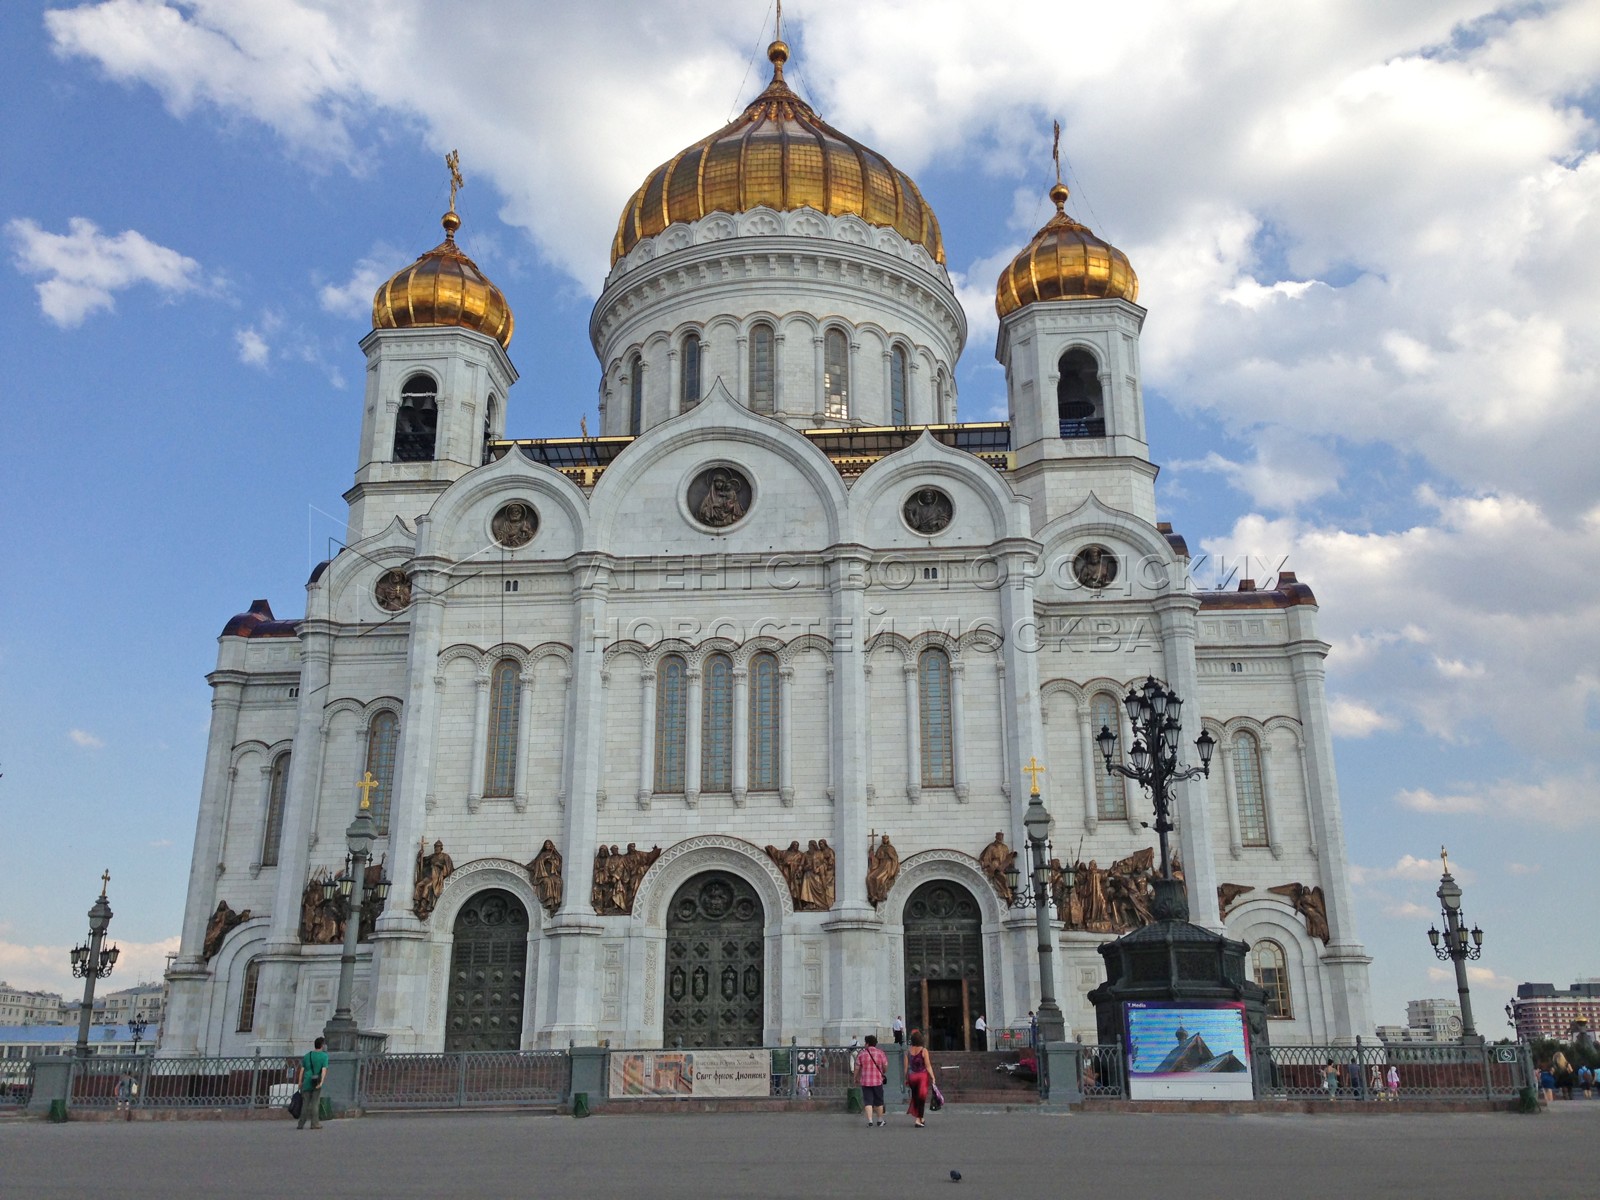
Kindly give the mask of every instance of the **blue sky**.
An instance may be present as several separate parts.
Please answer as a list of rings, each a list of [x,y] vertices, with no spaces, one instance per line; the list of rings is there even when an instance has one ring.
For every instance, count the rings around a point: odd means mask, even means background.
[[[1449,993],[1424,940],[1443,841],[1488,938],[1477,981],[1481,1023],[1490,1029],[1515,982],[1600,975],[1600,935],[1555,916],[1577,911],[1600,783],[1600,499],[1593,460],[1600,350],[1600,159],[1596,155],[1600,4],[1352,3],[916,5],[840,1],[790,5],[791,78],[828,119],[911,171],[938,214],[972,331],[957,377],[965,420],[1003,416],[1004,379],[993,359],[993,278],[1048,213],[1050,120],[1061,119],[1075,214],[1128,252],[1142,280],[1144,378],[1162,514],[1210,556],[1287,558],[1322,600],[1347,833],[1378,1021],[1402,1020],[1405,999]],[[599,380],[586,331],[619,207],[646,170],[725,121],[764,81],[771,8],[758,1],[587,5],[119,1],[0,6],[5,172],[0,173],[0,303],[9,385],[0,626],[0,812],[13,867],[0,917],[0,979],[67,988],[66,955],[108,865],[125,981],[155,976],[179,929],[219,628],[257,596],[297,616],[306,575],[344,525],[372,286],[438,240],[446,149],[462,149],[464,245],[507,294],[517,316],[509,429],[516,436],[575,435]]]

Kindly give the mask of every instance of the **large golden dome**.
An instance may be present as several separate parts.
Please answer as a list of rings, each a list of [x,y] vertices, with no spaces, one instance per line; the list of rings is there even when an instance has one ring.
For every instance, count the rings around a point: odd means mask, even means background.
[[[457,246],[453,237],[461,222],[453,208],[442,217],[445,240],[389,279],[376,292],[373,303],[373,328],[382,329],[453,326],[474,330],[496,339],[503,348],[510,344],[515,320],[503,294]]]
[[[630,199],[621,216],[612,249],[613,264],[643,239],[660,233],[674,222],[692,222],[713,212],[737,213],[762,206],[781,211],[811,208],[831,215],[854,214],[877,226],[894,229],[909,241],[923,245],[939,264],[946,261],[938,221],[913,181],[880,155],[829,126],[783,82],[783,65],[790,53],[784,41],[774,41],[767,52],[774,69],[771,83],[735,121],[686,149],[651,172]]]
[[[1137,301],[1138,279],[1126,255],[1065,214],[1068,189],[1058,181],[1049,194],[1056,206],[1056,213],[1000,275],[996,293],[996,311],[1001,318],[1029,304],[1040,301],[1095,299],[1120,299]]]

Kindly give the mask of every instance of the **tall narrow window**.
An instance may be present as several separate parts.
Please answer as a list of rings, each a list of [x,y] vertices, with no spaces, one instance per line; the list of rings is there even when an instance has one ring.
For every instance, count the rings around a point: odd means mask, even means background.
[[[396,414],[394,461],[428,461],[435,458],[438,416],[436,384],[431,377],[423,374],[416,374],[406,379],[401,389],[401,402]]]
[[[836,328],[830,328],[824,337],[824,386],[825,414],[831,418],[843,419],[849,417],[848,342],[844,332]]]
[[[383,711],[374,717],[369,730],[365,770],[371,773],[378,785],[370,791],[371,816],[378,834],[387,833],[391,803],[391,792],[398,739],[399,724],[398,717],[393,712]]]
[[[941,368],[936,371],[934,396],[935,412],[934,420],[938,423],[945,423],[949,421],[946,391],[947,391],[947,383],[945,371]]]
[[[486,464],[489,460],[489,443],[493,440],[497,409],[497,401],[494,395],[490,394],[486,401],[483,430],[483,460]]]
[[[1248,847],[1264,847],[1269,844],[1265,802],[1258,744],[1253,734],[1241,731],[1237,736],[1234,745],[1234,774],[1241,843]]]
[[[1101,763],[1095,767],[1096,811],[1100,819],[1125,819],[1127,815],[1125,787],[1120,777],[1105,772]],[[1102,727],[1107,727],[1114,733],[1120,733],[1119,706],[1115,698],[1105,693],[1096,693],[1091,700],[1090,736],[1097,737]]]
[[[919,661],[919,695],[921,742],[921,782],[924,787],[952,786],[953,767],[951,707],[951,672],[949,658],[943,650],[931,648],[922,652]]]
[[[749,405],[753,411],[767,413],[775,412],[775,334],[771,325],[760,323],[751,328],[749,339]]]
[[[496,664],[490,680],[490,707],[484,796],[508,797],[514,794],[520,699],[520,667],[515,661],[507,659]]]
[[[896,426],[907,425],[907,360],[903,348],[897,346],[891,351],[890,376],[891,423]]]
[[[779,787],[780,707],[779,665],[776,656],[768,653],[754,655],[750,663],[749,728],[749,788],[754,791],[774,791]]]
[[[675,654],[662,658],[657,669],[655,792],[671,794],[685,792],[686,730],[686,665],[683,659]]]
[[[684,336],[681,349],[681,365],[682,369],[681,384],[680,411],[686,411],[696,405],[702,397],[703,344],[698,334],[691,332]]]
[[[1059,436],[1066,438],[1103,436],[1105,431],[1098,363],[1092,354],[1080,348],[1074,348],[1063,355],[1059,363],[1059,376],[1057,385]]]
[[[237,1025],[237,1031],[242,1033],[253,1032],[259,981],[260,963],[259,958],[252,958],[247,964],[243,979]]]
[[[1265,1006],[1268,1017],[1276,1019],[1292,1019],[1292,1004],[1284,950],[1278,943],[1270,940],[1258,940],[1252,948],[1252,958],[1254,981],[1266,990]]]
[[[279,755],[272,765],[269,782],[263,841],[260,861],[262,866],[274,866],[278,864],[284,822],[291,754],[287,752]]]
[[[707,792],[730,792],[732,787],[732,661],[726,654],[711,654],[705,661],[703,669],[701,790]]]
[[[644,366],[641,355],[635,354],[629,361],[629,392],[630,400],[628,434],[636,436],[642,432],[643,408]]]

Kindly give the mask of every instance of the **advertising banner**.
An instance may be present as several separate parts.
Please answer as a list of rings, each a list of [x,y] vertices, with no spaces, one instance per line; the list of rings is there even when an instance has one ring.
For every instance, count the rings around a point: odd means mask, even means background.
[[[760,1048],[741,1050],[692,1050],[613,1052],[610,1056],[609,1095],[614,1098],[631,1097],[763,1097],[770,1094],[771,1061],[769,1051]]]
[[[1125,1008],[1129,1099],[1253,1099],[1254,1094],[1243,1004],[1235,1003],[1183,1003],[1127,1002]]]

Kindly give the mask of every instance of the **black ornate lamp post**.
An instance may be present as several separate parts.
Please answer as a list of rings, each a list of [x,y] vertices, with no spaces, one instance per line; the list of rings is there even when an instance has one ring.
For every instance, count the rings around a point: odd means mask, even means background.
[[[1010,908],[1034,908],[1036,916],[1041,995],[1037,1015],[1039,1038],[1045,1044],[1066,1041],[1066,1028],[1063,1014],[1053,994],[1053,954],[1051,922],[1051,872],[1047,856],[1050,817],[1043,804],[1037,777],[1045,770],[1032,757],[1023,771],[1031,777],[1030,797],[1024,820],[1030,850],[1031,882],[1027,889],[1019,888],[1020,874],[1013,863],[1005,872],[1008,889],[1012,892]],[[1072,868],[1066,870],[1066,887],[1070,889]]]
[[[76,1053],[80,1057],[87,1057],[89,1053],[89,1033],[93,1015],[95,980],[109,977],[120,954],[118,947],[104,948],[105,934],[113,914],[108,902],[106,892],[109,882],[109,870],[102,873],[102,891],[89,911],[90,935],[88,943],[76,946],[71,953],[72,975],[86,979],[80,1014]]]
[[[1445,927],[1442,932],[1436,927],[1430,927],[1428,936],[1438,959],[1453,961],[1462,1019],[1462,1042],[1476,1042],[1482,1040],[1475,1030],[1471,1007],[1470,992],[1465,963],[1480,958],[1484,934],[1475,924],[1469,932],[1461,912],[1462,891],[1450,872],[1445,848],[1441,846],[1442,879],[1436,894],[1440,902]]]
[[[344,873],[323,883],[324,902],[332,902],[337,895],[345,904],[345,927],[335,1014],[325,1026],[324,1033],[329,1051],[354,1051],[357,1046],[358,1025],[352,1014],[353,977],[363,907],[366,902],[382,903],[386,898],[390,881],[382,874],[370,890],[366,885],[366,869],[377,834],[371,813],[370,792],[380,784],[369,770],[357,785],[362,795],[357,814],[346,831],[348,853]]]
[[[140,1043],[143,1039],[148,1027],[147,1020],[137,1015],[129,1018],[126,1024],[133,1041],[133,1053],[137,1056]]]
[[[1182,888],[1173,879],[1167,834],[1172,830],[1170,785],[1208,775],[1216,742],[1204,729],[1195,743],[1202,764],[1197,767],[1180,765],[1177,758],[1183,700],[1149,675],[1141,688],[1131,688],[1123,702],[1135,736],[1127,764],[1111,761],[1119,737],[1105,725],[1095,739],[1105,760],[1106,771],[1131,779],[1151,793],[1160,851],[1160,877],[1155,884],[1154,915],[1159,919],[1187,919],[1188,905]]]

